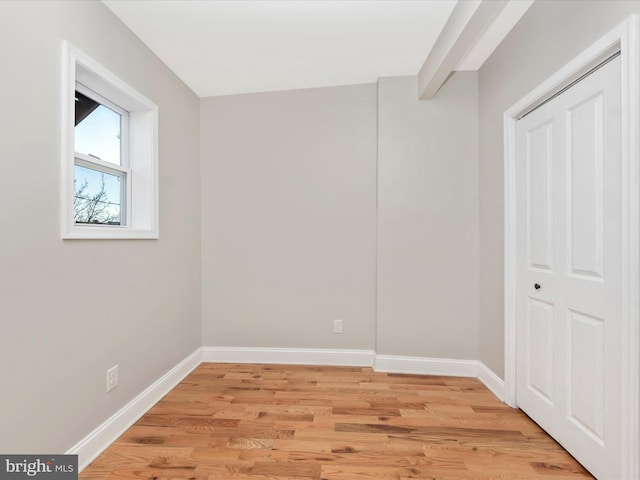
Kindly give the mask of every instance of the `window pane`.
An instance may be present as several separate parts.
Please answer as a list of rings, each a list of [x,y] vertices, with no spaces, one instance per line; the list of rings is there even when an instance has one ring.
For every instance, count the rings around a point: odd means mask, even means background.
[[[76,164],[73,169],[75,173],[74,182],[74,215],[75,223],[92,224],[121,225],[121,215],[122,193],[121,182],[125,181],[122,177],[84,167]]]
[[[96,157],[106,162],[121,165],[121,115],[77,91],[75,91],[75,151]]]

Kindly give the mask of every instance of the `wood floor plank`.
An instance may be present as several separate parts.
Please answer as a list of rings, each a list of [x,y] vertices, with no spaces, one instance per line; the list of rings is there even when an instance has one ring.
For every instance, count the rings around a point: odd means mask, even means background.
[[[469,479],[482,480],[564,480],[592,478],[586,470],[524,414],[501,403],[477,379],[380,373],[368,368],[289,365],[205,364],[199,366],[80,474],[81,480],[218,480],[357,480],[361,479],[398,480],[420,479],[439,480]]]

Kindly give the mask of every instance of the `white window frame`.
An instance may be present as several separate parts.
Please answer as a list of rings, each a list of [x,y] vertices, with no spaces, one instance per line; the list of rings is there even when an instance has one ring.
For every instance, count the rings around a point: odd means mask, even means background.
[[[61,198],[61,235],[63,239],[159,239],[158,148],[158,106],[85,54],[67,42],[63,42]],[[118,165],[75,151],[75,94],[76,90],[121,114],[121,163]],[[74,218],[74,168],[76,164],[125,179],[121,196],[121,225],[98,225],[76,224]]]

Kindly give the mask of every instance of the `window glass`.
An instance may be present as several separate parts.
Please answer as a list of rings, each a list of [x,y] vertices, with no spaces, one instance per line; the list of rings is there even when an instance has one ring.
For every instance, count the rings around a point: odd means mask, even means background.
[[[122,191],[121,184],[124,179],[120,176],[95,170],[77,164],[73,167],[75,176],[74,183],[74,217],[75,223],[90,224],[121,225],[121,217]]]
[[[84,95],[76,90],[75,95],[75,151],[98,158],[104,161],[121,166],[121,127],[122,119],[120,114]]]

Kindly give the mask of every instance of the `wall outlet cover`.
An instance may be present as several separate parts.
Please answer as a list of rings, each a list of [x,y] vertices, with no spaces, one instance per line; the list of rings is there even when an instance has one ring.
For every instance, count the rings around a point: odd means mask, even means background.
[[[333,322],[333,333],[343,333],[343,321],[340,319],[334,319]]]
[[[116,365],[107,370],[107,392],[109,392],[118,386],[118,365]]]

